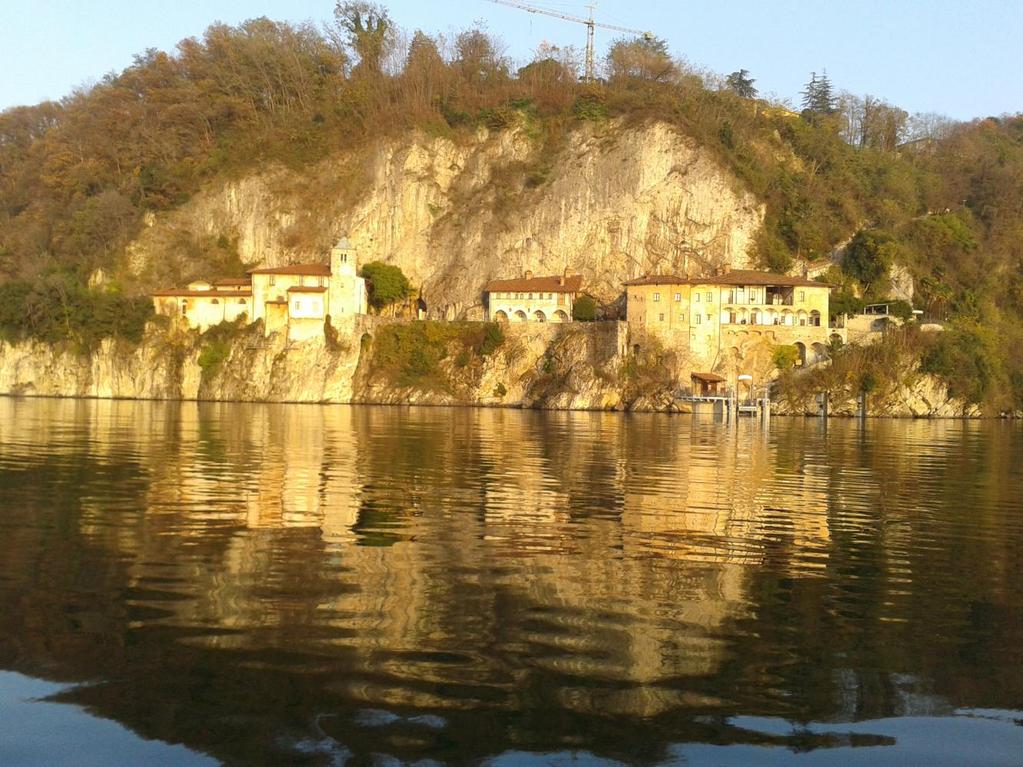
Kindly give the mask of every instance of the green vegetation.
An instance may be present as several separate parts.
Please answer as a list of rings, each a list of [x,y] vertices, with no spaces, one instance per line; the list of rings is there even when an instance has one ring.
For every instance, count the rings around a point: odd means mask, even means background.
[[[844,272],[858,281],[868,293],[886,280],[899,254],[898,244],[890,234],[876,230],[859,230],[846,249],[842,267]]]
[[[231,351],[238,336],[245,326],[246,320],[245,315],[232,322],[223,322],[208,329],[201,336],[202,347],[197,361],[202,371],[202,379],[208,379],[217,373],[225,361],[229,358]]]
[[[397,385],[451,393],[457,388],[443,369],[443,363],[449,359],[456,369],[477,369],[481,361],[494,353],[503,345],[505,339],[502,327],[496,323],[453,323],[427,321],[387,325],[379,330],[373,341],[371,368],[374,374],[381,375]]]
[[[379,312],[386,307],[408,298],[411,291],[410,284],[407,278],[399,267],[378,261],[374,261],[366,264],[362,267],[361,274],[369,282],[369,304]]]
[[[800,357],[797,347],[793,345],[780,345],[774,348],[772,355],[772,362],[779,371],[785,371],[794,368],[799,361]]]
[[[590,322],[595,321],[597,317],[597,303],[591,296],[585,295],[580,295],[574,302],[572,311],[573,319],[577,321]]]
[[[1004,407],[1011,406],[1015,397],[1020,395],[1018,378],[1014,379],[1012,387],[1005,391],[999,391],[998,384],[1007,379],[1005,367],[1006,353],[1000,340],[991,329],[980,325],[964,324],[956,326],[941,334],[924,354],[921,369],[939,377],[947,384],[952,395],[972,403],[988,403]]]
[[[13,342],[30,339],[51,343],[71,342],[78,351],[87,352],[93,349],[105,338],[121,339],[134,343],[141,341],[147,321],[153,317],[152,302],[147,298],[127,297],[116,291],[87,289],[67,273],[51,272],[34,281],[12,281],[0,285],[0,338]]]

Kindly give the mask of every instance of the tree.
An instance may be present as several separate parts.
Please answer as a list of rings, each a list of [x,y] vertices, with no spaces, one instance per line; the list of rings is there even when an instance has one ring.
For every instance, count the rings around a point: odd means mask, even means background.
[[[884,101],[868,95],[863,99],[863,115],[859,143],[860,147],[867,147],[883,151],[894,151],[906,133],[908,117],[907,112]]]
[[[618,40],[612,45],[607,58],[609,73],[612,80],[633,79],[637,80],[668,81],[679,72],[670,56],[666,40],[652,36],[646,36],[632,40]]]
[[[756,99],[758,92],[754,86],[755,80],[749,76],[748,70],[741,69],[726,76],[726,87],[738,97],[746,99]]]
[[[847,246],[842,264],[843,271],[858,280],[864,287],[866,292],[875,287],[887,276],[899,252],[898,244],[890,234],[876,230],[860,230]]]
[[[811,72],[811,78],[801,93],[804,112],[813,115],[830,115],[836,113],[836,100],[830,80],[825,70],[819,78],[815,72]]]
[[[378,312],[385,307],[407,298],[410,294],[410,283],[399,267],[378,261],[374,261],[364,265],[361,271],[362,276],[369,282],[369,302]]]
[[[360,60],[353,73],[368,75],[379,75],[382,71],[382,65],[392,24],[387,10],[382,6],[362,0],[338,0],[334,13],[336,23],[346,36],[348,45]]]
[[[799,349],[793,345],[779,345],[774,348],[772,355],[772,361],[776,368],[781,371],[788,370],[796,366],[800,358]]]
[[[465,80],[469,83],[476,85],[494,81],[507,75],[507,63],[493,38],[478,27],[460,33],[455,39],[455,65]]]
[[[591,297],[585,294],[580,296],[574,301],[572,313],[573,317],[576,321],[591,322],[595,320],[597,315],[597,305],[595,300]]]

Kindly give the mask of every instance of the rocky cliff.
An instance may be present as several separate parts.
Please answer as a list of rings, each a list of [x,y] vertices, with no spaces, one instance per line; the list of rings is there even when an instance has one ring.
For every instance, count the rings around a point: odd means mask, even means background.
[[[569,325],[525,325],[509,328],[493,350],[480,352],[477,342],[482,323],[386,323],[368,318],[338,337],[292,343],[281,332],[264,339],[261,325],[214,330],[204,334],[152,324],[139,346],[107,341],[89,356],[36,343],[0,344],[0,394],[34,396],[297,402],[463,405],[481,405],[565,409],[604,409],[679,410],[672,403],[673,380],[666,369],[663,375],[642,375],[626,354],[624,325],[615,322]],[[435,359],[422,368],[415,351],[424,346],[435,349]],[[393,341],[407,336],[411,343],[396,353]]]
[[[684,363],[662,349],[650,348],[637,355],[630,350],[624,324],[615,322],[509,326],[493,350],[480,345],[482,323],[399,323],[367,318],[339,336],[292,343],[281,332],[264,338],[261,325],[215,329],[203,334],[153,323],[138,346],[107,340],[90,355],[31,342],[12,345],[0,342],[0,395],[324,403],[466,405],[550,409],[589,409],[676,412],[689,410],[673,399]],[[899,417],[978,417],[981,412],[950,397],[946,388],[931,376],[907,371],[898,384],[869,394],[868,415]],[[774,403],[777,414],[815,415],[820,411],[812,391],[799,396],[791,394]],[[832,415],[856,415],[860,401],[850,393],[835,392],[831,400]],[[423,363],[415,351],[426,347],[434,355]]]
[[[203,242],[231,242],[244,265],[320,260],[340,232],[348,232],[363,261],[380,260],[399,265],[422,290],[434,317],[479,318],[480,287],[490,279],[516,275],[528,269],[538,274],[569,270],[583,274],[588,289],[607,301],[619,297],[623,280],[653,270],[704,272],[721,263],[748,266],[752,241],[764,218],[761,204],[703,148],[664,124],[629,130],[613,123],[600,127],[582,126],[555,139],[533,137],[526,127],[494,133],[480,131],[474,139],[457,141],[418,134],[353,155],[340,155],[303,174],[274,168],[207,189],[173,212],[149,217],[147,228],[129,249],[131,274],[144,286],[180,281],[212,266],[196,256]]]

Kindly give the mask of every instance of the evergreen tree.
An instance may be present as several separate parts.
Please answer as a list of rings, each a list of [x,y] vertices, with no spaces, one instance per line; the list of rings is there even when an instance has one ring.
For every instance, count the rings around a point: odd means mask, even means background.
[[[819,78],[815,72],[811,72],[811,79],[801,93],[804,111],[814,115],[830,115],[836,112],[836,99],[830,79],[825,71]]]
[[[754,86],[755,80],[749,76],[749,70],[741,69],[728,75],[726,79],[726,85],[729,90],[741,98],[748,99],[753,99],[757,97],[758,91]]]

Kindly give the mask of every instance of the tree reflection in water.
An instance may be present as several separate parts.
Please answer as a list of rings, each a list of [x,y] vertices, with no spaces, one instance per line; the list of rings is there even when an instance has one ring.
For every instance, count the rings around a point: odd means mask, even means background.
[[[1023,434],[1016,425],[948,422],[830,422],[776,419],[767,435],[748,421],[733,427],[681,417],[515,411],[0,400],[0,667],[63,683],[89,682],[59,696],[150,738],[179,744],[235,764],[360,762],[380,754],[458,764],[531,753],[648,763],[725,756],[709,750],[735,744],[766,765],[792,751],[833,755],[874,735],[882,739],[863,753],[907,755],[888,725],[856,735],[855,727],[811,724],[954,714],[957,707],[1016,709],[1023,698],[1022,544]],[[807,724],[801,739],[736,725],[736,716]]]

